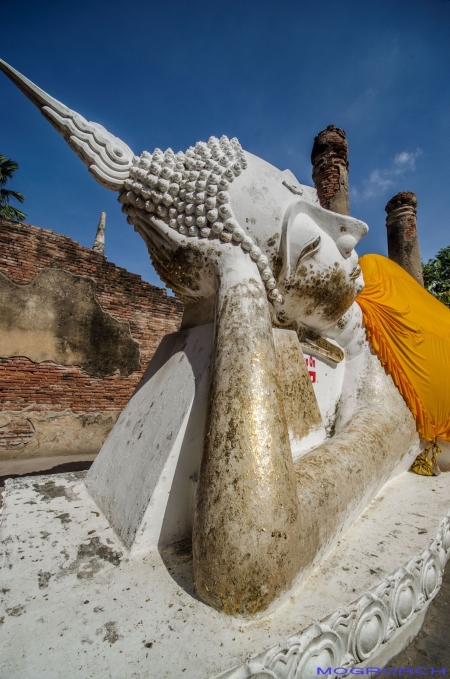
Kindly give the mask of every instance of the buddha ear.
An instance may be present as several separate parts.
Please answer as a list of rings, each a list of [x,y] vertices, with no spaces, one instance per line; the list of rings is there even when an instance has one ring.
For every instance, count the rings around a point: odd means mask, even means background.
[[[99,124],[88,121],[80,115],[46,93],[6,63],[0,59],[0,68],[35,105],[53,126],[64,138],[70,146],[86,165],[91,173],[100,184],[108,189],[121,191],[125,180],[129,177],[129,172],[134,154],[127,144],[115,137]]]

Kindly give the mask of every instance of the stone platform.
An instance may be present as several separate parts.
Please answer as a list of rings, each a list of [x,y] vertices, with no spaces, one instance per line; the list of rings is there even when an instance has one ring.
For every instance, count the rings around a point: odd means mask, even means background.
[[[450,473],[431,478],[405,473],[387,484],[315,573],[292,588],[291,592],[267,614],[256,620],[233,619],[208,607],[196,598],[189,542],[182,541],[167,549],[130,557],[86,491],[82,472],[7,481],[1,529],[3,544],[2,575],[2,654],[0,676],[10,679],[104,679],[222,678],[231,679],[306,679],[317,676],[317,667],[381,666],[404,647],[419,629],[429,602],[439,590],[444,565],[450,553]]]

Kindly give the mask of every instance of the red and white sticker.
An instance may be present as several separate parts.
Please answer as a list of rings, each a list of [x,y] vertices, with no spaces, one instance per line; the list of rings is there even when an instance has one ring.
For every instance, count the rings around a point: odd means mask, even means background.
[[[315,368],[316,363],[314,358],[311,356],[307,357],[305,357],[305,360],[311,380],[312,383],[316,383],[317,375],[316,371],[314,370],[309,369],[311,368]]]

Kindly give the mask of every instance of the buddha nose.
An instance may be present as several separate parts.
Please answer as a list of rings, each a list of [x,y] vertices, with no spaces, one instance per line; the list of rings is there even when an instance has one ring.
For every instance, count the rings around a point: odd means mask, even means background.
[[[345,216],[343,219],[338,220],[339,231],[336,235],[335,242],[341,254],[345,258],[349,258],[356,245],[368,232],[368,227],[365,223],[353,218]]]
[[[342,256],[347,259],[351,254],[357,243],[359,239],[355,238],[354,236],[349,234],[344,234],[346,235],[339,236],[336,241],[336,245],[338,248]]]

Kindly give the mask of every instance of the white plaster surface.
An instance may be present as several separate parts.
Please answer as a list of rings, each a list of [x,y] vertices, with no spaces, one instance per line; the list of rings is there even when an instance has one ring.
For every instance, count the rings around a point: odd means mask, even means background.
[[[97,678],[124,679],[175,678],[208,679],[225,672],[231,678],[256,676],[245,661],[271,648],[281,648],[310,624],[331,615],[377,587],[380,592],[389,576],[397,571],[396,582],[404,571],[399,569],[433,542],[440,522],[449,508],[450,474],[423,478],[407,472],[386,485],[314,574],[300,586],[294,587],[272,612],[256,620],[235,619],[211,609],[192,596],[193,586],[188,549],[165,550],[166,566],[158,550],[130,557],[123,554],[123,547],[85,489],[83,472],[8,481],[1,527],[3,544],[2,579],[3,652],[0,662],[0,676],[12,679],[77,679]],[[425,577],[424,587],[431,587],[429,599],[437,592],[439,578],[430,584]],[[375,653],[392,658],[385,643]],[[449,530],[439,544],[450,550]],[[278,671],[264,676],[287,677],[292,675]]]
[[[282,386],[285,416],[287,421],[292,457],[294,462],[301,458],[305,453],[325,440],[326,433],[314,388],[311,382],[309,363],[312,361],[310,356],[306,361],[296,331],[273,329],[273,333],[277,355],[277,364],[279,381]]]
[[[211,354],[213,339],[213,323],[171,334],[164,337],[135,393],[122,413],[86,477],[87,488],[127,548],[137,550],[153,548],[160,542],[170,542],[185,535],[192,528],[194,484],[192,478],[199,470],[202,452],[207,400],[209,391]]]
[[[345,371],[345,359],[337,364],[323,359],[316,355],[304,353],[305,358],[310,374],[314,390],[321,414],[325,430],[330,431],[334,423],[336,415],[336,410],[341,394]],[[326,437],[323,435],[318,441],[318,443]]]
[[[326,431],[323,426],[319,426],[318,428],[311,431],[301,439],[295,439],[291,438],[290,442],[291,442],[292,457],[294,462],[298,461],[313,449],[322,443],[326,438]]]

